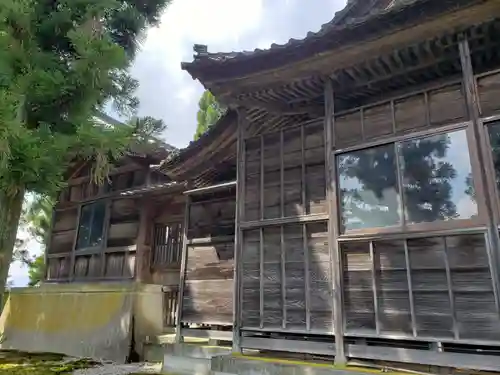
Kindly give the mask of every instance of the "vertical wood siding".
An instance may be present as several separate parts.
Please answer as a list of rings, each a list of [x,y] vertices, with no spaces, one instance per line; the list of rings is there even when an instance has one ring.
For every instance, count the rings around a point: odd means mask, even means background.
[[[399,240],[358,241],[341,244],[343,262],[344,296],[347,334],[378,333],[382,337],[397,335],[430,339],[434,338],[468,340],[500,340],[500,321],[497,308],[488,258],[485,233],[478,233],[440,237],[410,238]],[[373,256],[369,255],[372,246]]]
[[[235,208],[235,191],[233,190],[209,194],[205,196],[193,196],[190,204],[189,215],[187,258],[181,317],[181,322],[186,323],[217,325],[232,325],[233,319],[234,238]]]

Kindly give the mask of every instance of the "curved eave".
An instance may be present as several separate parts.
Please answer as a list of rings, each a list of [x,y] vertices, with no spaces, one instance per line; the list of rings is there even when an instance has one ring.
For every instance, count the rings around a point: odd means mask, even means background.
[[[411,27],[444,14],[453,12],[476,4],[497,2],[494,0],[408,0],[399,5],[384,9],[360,18],[354,18],[338,24],[335,17],[330,23],[324,25],[318,33],[309,33],[307,37],[301,40],[292,39],[284,45],[272,45],[268,50],[257,50],[249,52],[210,54],[197,57],[192,63],[182,63],[182,69],[188,71],[194,79],[199,79],[206,87],[208,83],[228,81],[243,78],[264,72],[283,68],[293,69],[294,65],[314,57],[323,57],[343,48],[359,43],[380,38],[401,29]]]
[[[233,160],[236,155],[237,113],[233,110],[228,110],[215,125],[214,125],[197,140],[190,143],[189,146],[182,150],[174,157],[163,162],[160,167],[160,171],[174,180],[192,180],[212,169],[217,168],[217,166]]]

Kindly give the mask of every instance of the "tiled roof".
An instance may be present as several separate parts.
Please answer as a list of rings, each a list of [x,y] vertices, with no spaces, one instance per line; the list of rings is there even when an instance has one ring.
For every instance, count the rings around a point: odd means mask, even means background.
[[[242,59],[260,54],[272,53],[280,50],[297,47],[305,43],[309,43],[325,36],[330,32],[340,28],[344,28],[363,23],[368,19],[388,13],[397,11],[402,7],[408,6],[418,2],[424,2],[429,0],[371,0],[348,0],[346,7],[341,10],[336,12],[332,20],[322,25],[317,32],[309,31],[304,38],[300,39],[291,38],[285,44],[278,44],[274,43],[267,49],[255,49],[251,51],[239,51],[212,53],[201,53],[196,55],[193,62],[186,62],[182,63],[183,69],[204,60],[210,60],[216,62],[221,62],[236,59]],[[369,11],[361,14],[355,13],[363,4],[371,3]],[[380,8],[381,4],[387,5]]]
[[[351,0],[343,10],[337,13],[331,21],[321,26],[320,30],[316,32],[309,32],[304,39],[291,39],[285,44],[274,44],[268,49],[256,49],[252,51],[247,51],[223,53],[211,53],[205,52],[206,48],[196,48],[199,52],[192,62],[181,63],[182,68],[190,73],[194,79],[198,79],[208,88],[212,88],[206,83],[215,82],[218,87],[225,81],[237,78],[247,77],[256,73],[293,65],[312,57],[319,57],[324,53],[373,39],[379,36],[390,34],[402,28],[414,26],[420,23],[427,18],[434,17],[471,6],[480,3],[497,0],[374,0],[370,4],[369,0]],[[362,5],[368,3],[372,6],[359,9]]]

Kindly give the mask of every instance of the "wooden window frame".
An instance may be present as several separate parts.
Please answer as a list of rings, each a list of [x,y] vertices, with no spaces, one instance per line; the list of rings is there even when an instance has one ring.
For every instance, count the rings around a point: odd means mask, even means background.
[[[104,234],[106,226],[107,206],[107,201],[94,201],[94,202],[82,204],[79,211],[79,215],[76,230],[76,236],[75,245],[73,250],[76,254],[80,255],[85,254],[91,254],[95,251],[97,251],[102,248],[105,241]],[[82,212],[85,206],[93,206],[90,221],[90,237],[92,233],[92,227],[95,217],[95,207],[99,204],[104,204],[103,222],[101,240],[99,244],[94,246],[86,246],[78,249],[78,240],[80,232],[81,220]]]
[[[344,230],[341,226],[342,218],[342,207],[340,199],[340,193],[335,196],[337,207],[339,207],[337,218],[337,229],[339,234],[338,239],[341,240],[356,239],[362,237],[378,235],[380,234],[413,233],[459,229],[465,229],[473,227],[483,227],[487,221],[487,216],[483,206],[477,201],[478,212],[475,218],[465,219],[461,219],[441,220],[432,222],[416,223],[407,223],[405,215],[406,210],[403,200],[401,209],[402,215],[399,225],[393,226],[348,230]],[[392,144],[395,149],[395,155],[398,161],[402,158],[397,145],[406,141],[424,138],[437,135],[450,133],[458,131],[465,131],[467,140],[469,160],[470,162],[474,188],[476,192],[481,192],[480,186],[477,184],[479,171],[474,166],[475,152],[474,143],[471,141],[473,136],[471,129],[472,121],[467,121],[430,129],[397,136],[385,137],[375,141],[333,151],[334,157],[335,178],[336,190],[340,192],[339,181],[339,177],[337,169],[337,157],[342,154],[369,149],[374,147]],[[400,195],[404,194],[403,189],[401,175],[401,167],[398,162],[396,168],[398,186]]]
[[[480,124],[481,136],[480,142],[481,142],[485,166],[483,166],[486,172],[487,181],[488,181],[486,188],[485,186],[486,193],[490,195],[493,199],[493,219],[496,225],[500,230],[500,190],[496,182],[496,172],[494,167],[491,142],[488,128],[496,123],[500,125],[500,114],[498,115],[490,116],[479,119]]]

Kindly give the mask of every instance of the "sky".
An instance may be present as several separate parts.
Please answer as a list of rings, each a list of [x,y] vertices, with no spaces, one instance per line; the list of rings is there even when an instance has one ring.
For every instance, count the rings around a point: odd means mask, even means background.
[[[178,147],[185,147],[193,138],[196,127],[196,116],[198,100],[203,91],[202,85],[190,77],[188,73],[181,70],[180,65],[182,61],[193,61],[193,44],[206,44],[209,52],[225,52],[268,48],[273,43],[283,44],[291,38],[301,39],[310,31],[316,31],[325,23],[331,20],[336,12],[345,6],[346,0],[210,0],[174,0],[162,16],[160,26],[149,30],[130,73],[139,81],[140,86],[137,93],[141,103],[139,109],[139,116],[151,116],[163,119],[168,127],[163,137],[166,142]],[[15,262],[10,269],[10,279],[15,286],[25,286],[28,280],[27,270]],[[30,250],[35,254],[40,252],[40,246],[34,241],[30,241]]]

